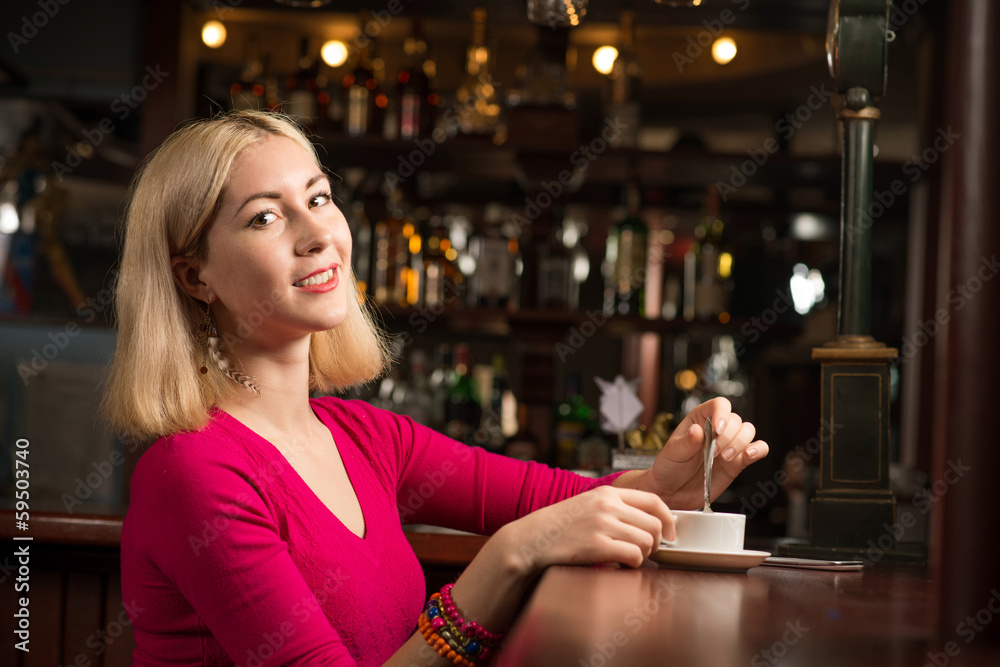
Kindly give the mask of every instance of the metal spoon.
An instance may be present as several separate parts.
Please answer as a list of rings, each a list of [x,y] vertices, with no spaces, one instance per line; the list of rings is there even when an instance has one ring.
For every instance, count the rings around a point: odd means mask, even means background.
[[[713,511],[710,506],[711,474],[715,454],[716,438],[710,418],[707,418],[704,426],[705,434],[704,465],[704,472],[705,476],[704,487],[704,503],[703,512],[708,513],[712,513]]]

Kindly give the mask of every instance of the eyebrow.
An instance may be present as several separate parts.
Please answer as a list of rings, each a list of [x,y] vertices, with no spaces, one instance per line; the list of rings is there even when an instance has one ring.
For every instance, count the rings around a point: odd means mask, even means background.
[[[259,199],[281,199],[281,194],[277,192],[262,192],[250,196],[236,211],[237,215],[247,204]],[[326,174],[319,174],[312,177],[306,184],[305,189],[307,190],[319,181],[327,178]]]

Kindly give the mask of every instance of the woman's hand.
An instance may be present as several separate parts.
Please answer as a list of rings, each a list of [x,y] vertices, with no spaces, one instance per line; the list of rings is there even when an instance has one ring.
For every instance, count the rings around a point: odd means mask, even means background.
[[[501,528],[495,537],[506,540],[524,576],[533,576],[551,564],[596,564],[614,562],[638,568],[645,558],[658,548],[661,536],[671,540],[675,538],[673,516],[661,498],[653,494],[636,490],[602,486],[534,512]]]
[[[700,509],[704,503],[704,468],[705,420],[710,417],[716,434],[716,457],[713,465],[711,497],[716,498],[747,465],[768,455],[768,445],[762,441],[755,441],[755,427],[749,422],[745,422],[732,411],[730,402],[724,398],[715,398],[696,407],[681,421],[655,460],[651,469],[645,472],[638,480],[638,488],[657,494],[675,509]]]

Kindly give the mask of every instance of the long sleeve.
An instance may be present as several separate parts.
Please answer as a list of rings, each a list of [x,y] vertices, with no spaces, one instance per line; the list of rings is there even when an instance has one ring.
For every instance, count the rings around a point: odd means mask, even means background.
[[[490,535],[503,525],[527,514],[598,486],[612,483],[618,474],[598,479],[586,478],[565,470],[554,469],[538,463],[520,461],[461,444],[404,416],[378,409],[358,401],[350,401],[351,407],[358,418],[367,423],[369,432],[376,434],[378,442],[372,444],[371,451],[395,451],[395,458],[373,457],[373,464],[381,469],[386,479],[395,481],[399,514],[403,523],[424,523]]]
[[[163,656],[170,656],[170,664],[203,664],[203,646],[177,643],[171,635],[195,624],[208,629],[232,661],[249,665],[331,665],[347,667],[356,665],[317,603],[316,597],[293,561],[259,487],[277,481],[277,477],[254,479],[230,452],[212,442],[179,437],[150,451],[141,460],[132,481],[132,498],[123,539],[123,592],[127,601],[133,594],[143,601],[135,608],[133,621],[145,654],[137,650],[135,664],[162,664]],[[176,655],[181,647],[192,649],[191,655]],[[178,600],[168,582],[174,584],[184,600]]]

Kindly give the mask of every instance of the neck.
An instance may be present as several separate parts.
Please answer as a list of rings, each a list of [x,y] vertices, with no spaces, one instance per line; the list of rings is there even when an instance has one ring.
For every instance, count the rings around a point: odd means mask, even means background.
[[[240,389],[216,405],[282,450],[306,447],[311,439],[309,435],[319,423],[309,404],[309,362],[308,355],[310,338],[306,336],[277,349],[265,348],[248,341],[227,352],[254,381],[260,391],[259,395]]]

